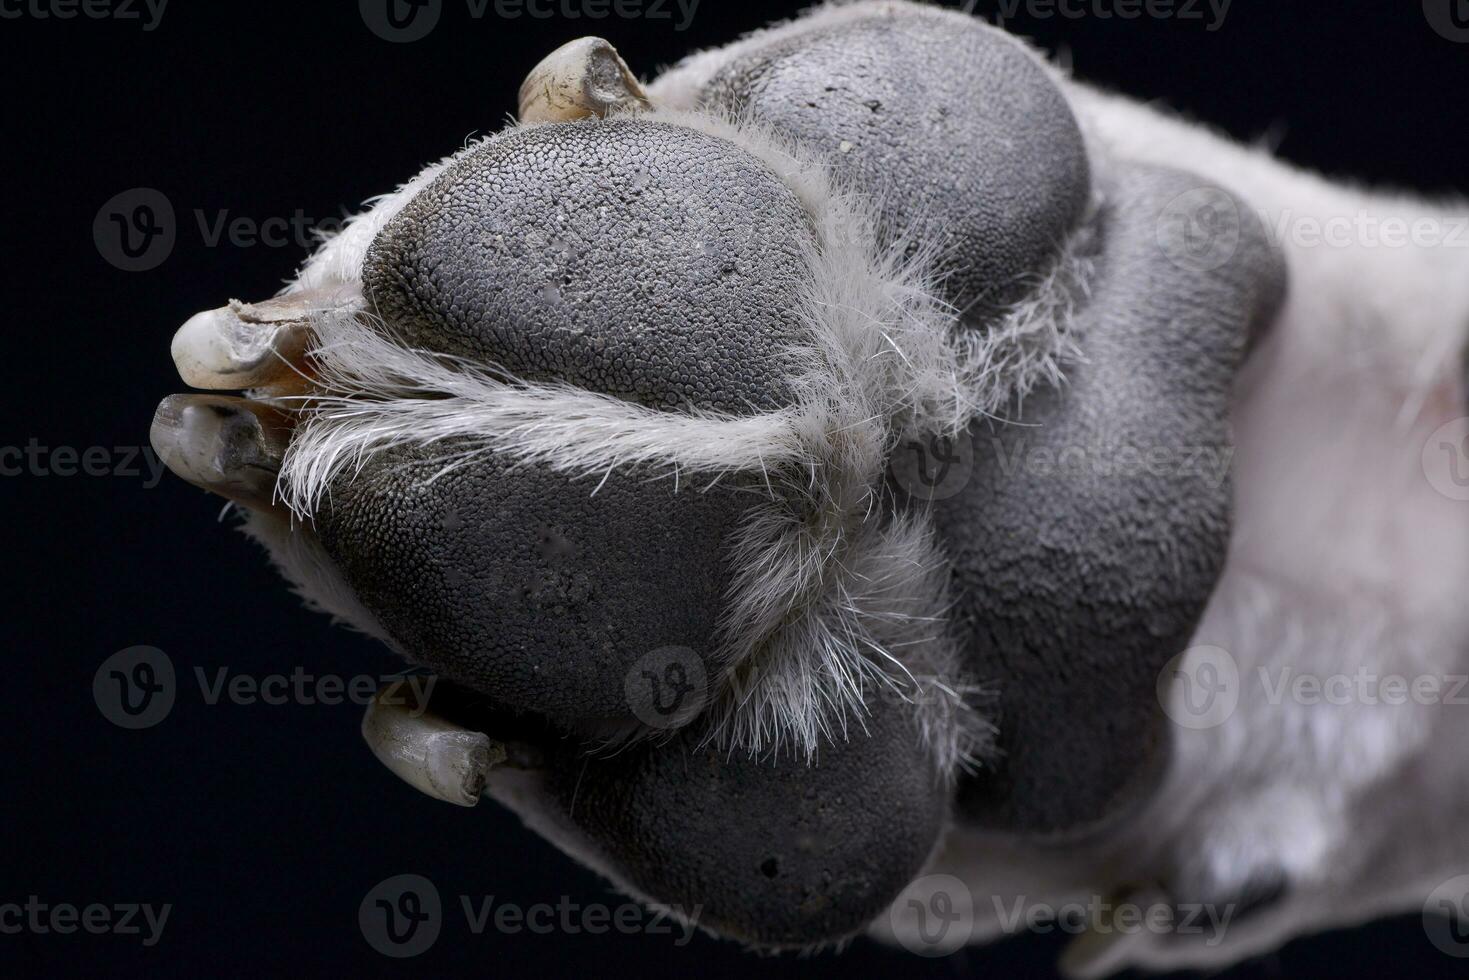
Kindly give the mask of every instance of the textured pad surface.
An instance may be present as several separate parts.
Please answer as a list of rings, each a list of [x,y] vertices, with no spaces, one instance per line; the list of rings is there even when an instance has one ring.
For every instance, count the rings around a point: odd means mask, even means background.
[[[776,763],[696,747],[697,736],[685,733],[666,745],[635,748],[610,759],[565,765],[552,787],[579,826],[599,843],[634,887],[663,901],[703,906],[701,923],[730,936],[765,945],[805,945],[848,936],[884,910],[919,870],[936,841],[947,811],[946,796],[902,702],[877,700],[863,730],[853,724],[849,741],[838,740],[824,749],[815,767],[783,757]]]
[[[638,658],[664,646],[685,646],[707,658],[729,583],[728,545],[751,496],[729,489],[673,491],[672,480],[647,481],[627,472],[615,472],[593,496],[599,478],[577,480],[539,468],[487,457],[428,482],[441,466],[402,452],[380,455],[358,476],[338,480],[316,525],[323,544],[354,590],[394,639],[417,661],[510,707],[542,713],[564,724],[584,727],[632,721],[624,684]]]
[[[711,80],[706,97],[715,105],[749,112],[820,153],[840,177],[879,200],[887,230],[941,249],[946,261],[948,300],[964,308],[1011,300],[1025,280],[1041,270],[1085,210],[1089,195],[1089,169],[1081,135],[1067,102],[1040,64],[1012,38],[975,20],[908,8],[893,15],[878,14],[763,45],[724,68]]]
[[[1238,205],[1238,243],[1215,263],[1195,258],[1176,204],[1194,200],[1202,181],[1184,173],[1154,168],[1129,168],[1108,191],[1093,293],[1076,324],[1084,359],[1070,366],[1066,386],[1035,393],[1009,423],[977,422],[970,431],[974,459],[962,491],[933,501],[933,518],[955,566],[958,624],[972,651],[974,671],[999,690],[1001,766],[967,785],[969,811],[987,824],[1038,834],[1085,831],[1138,798],[1162,763],[1167,731],[1155,687],[1160,669],[1185,648],[1222,569],[1230,531],[1230,437],[1227,419],[1233,379],[1254,330],[1274,311],[1282,295],[1283,265],[1253,215]],[[899,452],[900,484],[914,488],[923,452]],[[1206,190],[1228,210],[1228,195]]]
[[[757,159],[731,143],[684,127],[629,118],[532,127],[504,132],[452,165],[390,221],[370,247],[363,274],[365,290],[389,325],[410,344],[493,363],[526,380],[557,380],[661,408],[699,407],[741,414],[788,404],[790,364],[780,356],[805,337],[797,306],[810,277],[800,249],[811,233],[809,220],[791,191]]]

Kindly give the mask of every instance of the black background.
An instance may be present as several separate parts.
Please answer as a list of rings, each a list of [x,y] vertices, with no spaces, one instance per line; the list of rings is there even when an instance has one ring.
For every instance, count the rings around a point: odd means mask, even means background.
[[[0,902],[173,904],[161,943],[145,950],[135,936],[0,935],[0,971],[9,976],[93,972],[160,975],[335,970],[369,976],[403,968],[366,945],[356,923],[359,901],[382,878],[413,871],[433,879],[452,913],[438,944],[408,966],[435,977],[594,970],[615,975],[1050,976],[1059,942],[1035,935],[929,962],[860,942],[843,957],[757,959],[703,937],[680,949],[665,936],[471,935],[456,912],[458,894],[519,903],[619,901],[606,887],[488,803],[470,812],[434,802],[395,782],[359,742],[357,706],[205,704],[193,673],[384,675],[398,666],[382,649],[299,608],[248,541],[220,519],[221,503],[173,477],[23,475],[0,478],[10,648],[0,751]],[[272,295],[306,253],[305,245],[209,246],[194,216],[333,220],[507,118],[523,73],[558,43],[588,33],[606,35],[644,76],[688,51],[725,42],[795,8],[778,2],[704,0],[686,32],[669,20],[471,19],[463,0],[448,0],[436,31],[416,44],[389,44],[370,33],[353,1],[286,3],[173,0],[155,31],[121,20],[0,19],[4,193],[1,311],[9,365],[0,446],[140,447],[158,399],[181,388],[168,357],[168,338],[191,312]],[[1017,18],[1010,27],[1071,58],[1080,76],[1179,107],[1243,139],[1270,138],[1287,159],[1334,174],[1442,193],[1469,190],[1463,154],[1469,125],[1469,48],[1434,33],[1417,1],[1340,3],[1236,0],[1219,31],[1194,21]],[[1228,972],[1229,976],[1463,976],[1464,963],[1436,952],[1415,916],[1303,941]],[[130,733],[106,721],[91,698],[92,675],[110,653],[142,643],[167,651],[180,675],[180,699],[157,727]],[[105,261],[92,225],[104,201],[137,186],[160,189],[177,210],[177,244],[153,271],[124,273]]]

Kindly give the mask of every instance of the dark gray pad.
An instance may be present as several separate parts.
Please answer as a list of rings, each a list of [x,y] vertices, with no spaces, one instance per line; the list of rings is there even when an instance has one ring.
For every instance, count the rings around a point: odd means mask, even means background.
[[[740,414],[788,404],[791,363],[780,356],[804,338],[797,303],[809,278],[800,247],[810,234],[809,220],[791,191],[757,159],[729,142],[680,126],[618,118],[507,131],[453,164],[388,223],[369,249],[363,275],[365,291],[390,326],[410,344],[497,364],[526,380],[556,380],[663,408],[701,407]]]
[[[963,308],[983,308],[1014,298],[1028,280],[1041,270],[1085,210],[1090,190],[1089,168],[1081,136],[1068,103],[1046,72],[1014,39],[978,21],[909,9],[892,16],[878,14],[761,46],[730,64],[712,79],[705,96],[714,105],[748,112],[822,154],[838,176],[880,202],[887,233],[942,250],[948,300]]]
[[[802,946],[846,938],[882,912],[919,871],[937,840],[948,809],[947,795],[917,735],[909,706],[892,699],[874,702],[865,733],[853,723],[849,740],[826,745],[815,767],[785,756],[773,762],[696,746],[698,736],[687,732],[669,744],[639,747],[605,760],[568,760],[556,770],[550,787],[578,825],[602,847],[629,884],[661,901],[702,907],[700,924],[760,946]]]
[[[1226,470],[1231,450],[1228,416],[1233,379],[1253,334],[1275,312],[1283,292],[1283,264],[1254,216],[1226,195],[1222,248],[1239,235],[1234,248],[1201,257],[1174,205],[1206,184],[1194,176],[1158,168],[1128,167],[1108,191],[1092,295],[1076,322],[1085,359],[1069,366],[1066,386],[1037,392],[1006,423],[976,422],[970,429],[974,462],[961,492],[932,501],[932,517],[954,565],[957,627],[971,652],[972,670],[999,690],[1000,764],[965,786],[966,811],[987,825],[1035,834],[1080,833],[1118,815],[1147,789],[1162,764],[1168,733],[1155,687],[1161,667],[1185,648],[1220,574],[1230,534],[1231,490]],[[896,455],[904,486],[920,486],[913,472],[926,450]]]
[[[731,576],[727,556],[731,537],[753,496],[724,486],[704,493],[686,484],[675,494],[672,481],[617,471],[593,494],[600,478],[578,479],[489,456],[428,483],[440,467],[419,453],[383,453],[356,476],[342,476],[332,486],[329,506],[316,518],[317,533],[355,593],[410,656],[447,677],[480,690],[505,706],[542,713],[562,724],[586,730],[636,723],[624,689],[628,673],[642,656],[665,646],[682,646],[709,658]]]

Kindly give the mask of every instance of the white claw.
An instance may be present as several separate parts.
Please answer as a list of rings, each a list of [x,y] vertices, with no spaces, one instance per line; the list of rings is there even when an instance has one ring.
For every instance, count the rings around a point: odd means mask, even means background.
[[[461,806],[472,807],[478,803],[490,769],[505,759],[505,748],[482,733],[470,731],[449,722],[426,709],[414,678],[384,686],[369,704],[362,722],[362,735],[377,758],[400,779],[429,796]]]
[[[198,486],[255,509],[272,510],[275,484],[289,441],[289,422],[270,406],[240,398],[215,395],[189,394],[169,396],[158,406],[150,432],[150,442],[163,463],[178,476]]]
[[[260,387],[286,379],[299,370],[310,338],[309,328],[312,317],[323,311],[352,311],[362,308],[359,296],[343,296],[331,291],[306,291],[252,304],[232,300],[227,306],[194,315],[175,333],[170,350],[181,377],[189,386],[209,390],[227,390]]]
[[[604,116],[614,108],[648,107],[648,99],[637,80],[610,43],[598,37],[585,37],[562,46],[545,58],[530,71],[519,92],[519,117],[522,122],[563,122],[594,116]]]

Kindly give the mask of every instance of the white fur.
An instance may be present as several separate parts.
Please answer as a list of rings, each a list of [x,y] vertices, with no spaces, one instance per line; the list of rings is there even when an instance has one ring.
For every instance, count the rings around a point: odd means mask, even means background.
[[[316,320],[313,356],[321,368],[317,380],[326,393],[310,397],[311,408],[282,470],[281,489],[286,503],[303,517],[318,510],[331,483],[346,470],[358,470],[372,455],[401,446],[442,446],[445,470],[464,464],[482,453],[497,453],[572,474],[601,473],[618,467],[662,469],[706,477],[736,471],[806,463],[794,411],[741,417],[665,412],[565,384],[537,384],[511,379],[487,366],[403,346],[352,317],[331,316]]]

